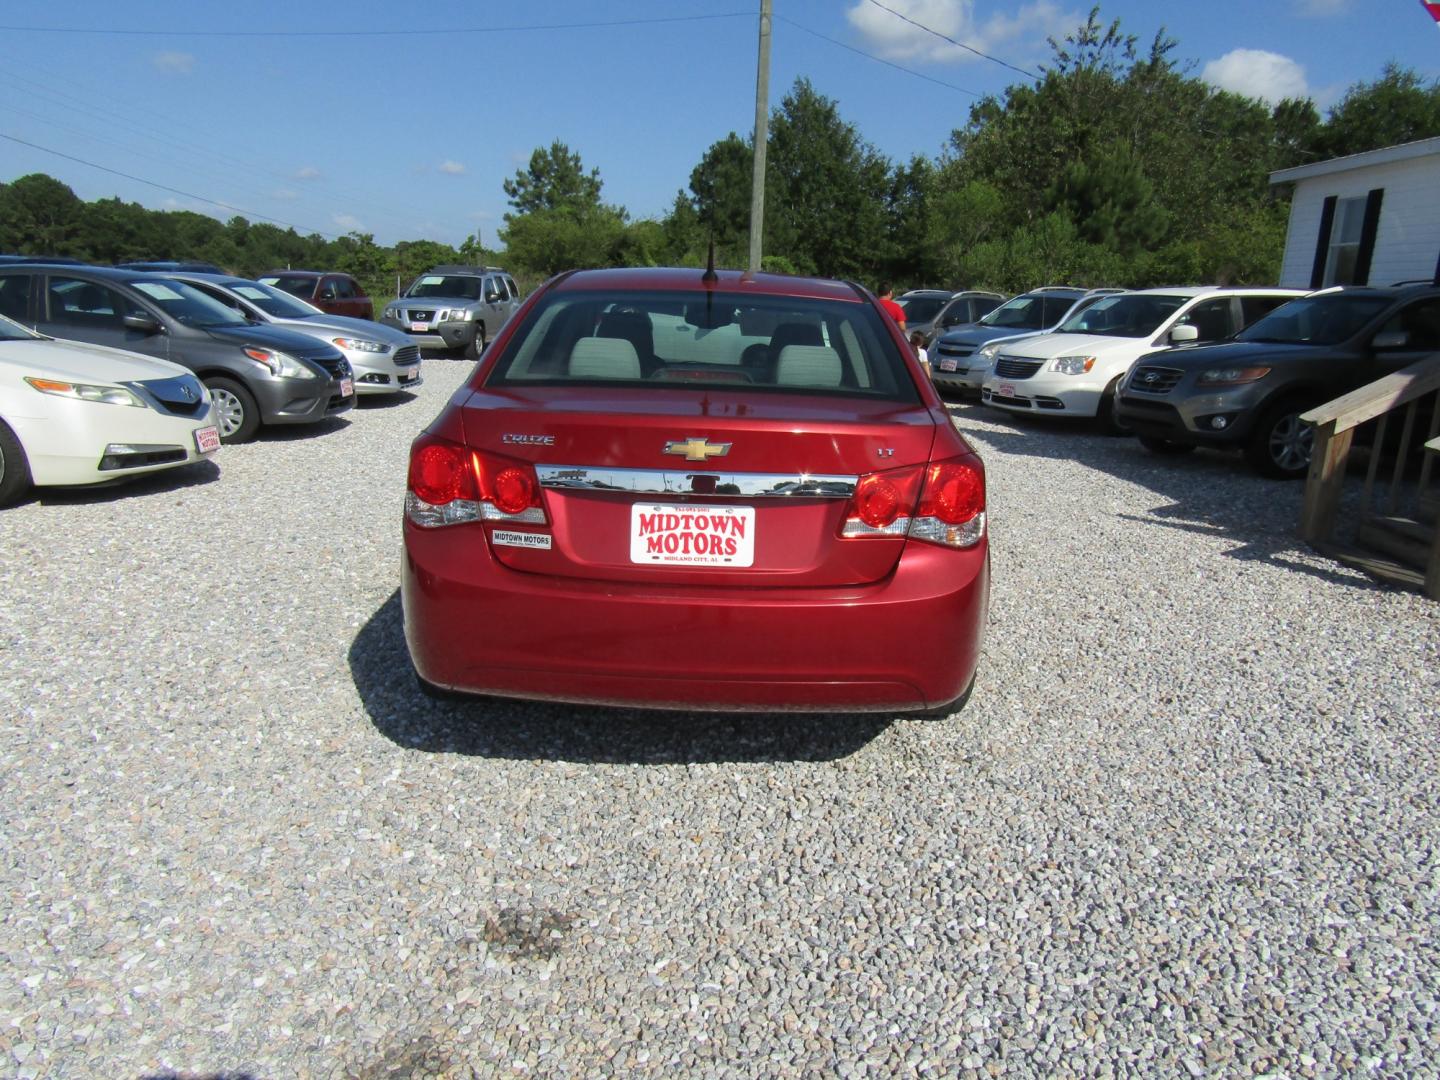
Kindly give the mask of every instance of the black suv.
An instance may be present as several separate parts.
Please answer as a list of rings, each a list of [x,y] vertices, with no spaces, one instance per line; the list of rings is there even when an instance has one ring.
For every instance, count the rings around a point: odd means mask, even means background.
[[[250,323],[245,317],[184,282],[136,271],[109,268],[38,265],[0,265],[0,313],[54,337],[110,346],[172,361],[193,370],[211,391],[223,442],[239,442],[252,438],[261,424],[297,424],[318,421],[353,408],[353,377],[349,364],[337,349],[310,336]]]
[[[1276,478],[1301,478],[1309,471],[1314,430],[1299,418],[1309,409],[1440,351],[1440,284],[1392,288],[1338,287],[1290,301],[1238,333],[1231,341],[1209,346],[1174,349],[1140,358],[1127,373],[1118,391],[1118,417],[1138,434],[1144,447],[1156,453],[1182,454],[1200,446],[1241,449],[1257,472]]]

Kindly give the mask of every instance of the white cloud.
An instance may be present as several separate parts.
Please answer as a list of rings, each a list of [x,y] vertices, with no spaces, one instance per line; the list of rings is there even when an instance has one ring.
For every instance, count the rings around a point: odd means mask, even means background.
[[[173,51],[166,51],[155,54],[152,58],[152,63],[155,68],[161,71],[174,74],[189,74],[193,71],[196,59],[192,54]]]
[[[312,180],[321,177],[321,171],[316,167],[307,165],[299,169],[293,174],[295,179],[302,180]]]
[[[1350,6],[1350,0],[1295,0],[1295,8],[1300,15],[1310,17],[1329,17],[1341,14],[1348,10]]]
[[[336,225],[348,231],[364,231],[363,223],[353,215],[337,213],[332,216],[332,222]]]
[[[460,163],[451,160],[447,160],[438,166],[440,172],[451,175],[463,175],[466,171],[466,166]]]
[[[1267,51],[1240,48],[1204,65],[1201,75],[1205,81],[1219,88],[1251,98],[1257,98],[1272,105],[1283,99],[1313,97],[1304,67],[1288,57]]]
[[[885,0],[885,6],[904,16],[905,20],[867,0],[861,0],[846,13],[849,21],[882,57],[893,60],[922,60],[934,62],[972,62],[982,58],[941,38],[936,33],[1015,63],[1017,50],[1031,48],[1049,36],[1061,38],[1083,22],[1078,14],[1064,11],[1052,0],[1037,0],[1021,8],[1012,16],[1000,12],[981,22],[975,18],[974,0]]]

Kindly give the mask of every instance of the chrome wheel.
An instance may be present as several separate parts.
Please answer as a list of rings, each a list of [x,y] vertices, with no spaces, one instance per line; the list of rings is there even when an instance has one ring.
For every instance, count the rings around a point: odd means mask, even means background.
[[[1308,470],[1313,449],[1313,428],[1301,421],[1298,413],[1289,413],[1277,419],[1267,435],[1270,458],[1278,469],[1286,473],[1292,473]]]
[[[221,436],[226,437],[235,435],[244,426],[245,416],[244,403],[231,391],[223,387],[210,387],[211,394],[214,405],[215,413]]]

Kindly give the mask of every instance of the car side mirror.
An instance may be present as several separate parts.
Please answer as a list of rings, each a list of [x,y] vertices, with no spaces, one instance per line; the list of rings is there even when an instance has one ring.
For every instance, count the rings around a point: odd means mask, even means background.
[[[328,289],[321,292],[320,296],[320,300],[331,301],[335,300],[335,294],[333,290]]]
[[[1172,328],[1169,334],[1169,339],[1172,344],[1178,344],[1199,341],[1199,329],[1191,324],[1181,324]]]
[[[498,303],[502,298],[501,294],[492,290],[486,292],[484,296],[485,302],[490,303]]]
[[[149,316],[132,314],[124,316],[123,321],[124,328],[152,335],[162,331],[161,323]]]
[[[1378,351],[1404,349],[1409,343],[1409,334],[1403,330],[1386,330],[1376,334],[1372,342],[1372,348]]]

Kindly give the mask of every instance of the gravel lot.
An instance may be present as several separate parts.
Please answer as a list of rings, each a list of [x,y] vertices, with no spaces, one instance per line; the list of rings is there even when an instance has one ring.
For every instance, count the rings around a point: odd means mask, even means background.
[[[1318,559],[1293,540],[1302,492],[1252,477],[1233,459],[1207,453],[1169,462],[1083,428],[1019,422],[967,405],[953,410],[989,465],[995,584],[987,652],[969,708],[947,721],[635,714],[521,704],[434,704],[415,692],[405,656],[398,599],[399,519],[407,444],[469,371],[461,361],[429,359],[417,400],[358,409],[321,432],[289,432],[223,450],[214,464],[104,492],[48,495],[0,514],[0,795],[0,1076],[253,1077],[968,1075],[1434,1075],[1440,1058],[1439,606]]]

